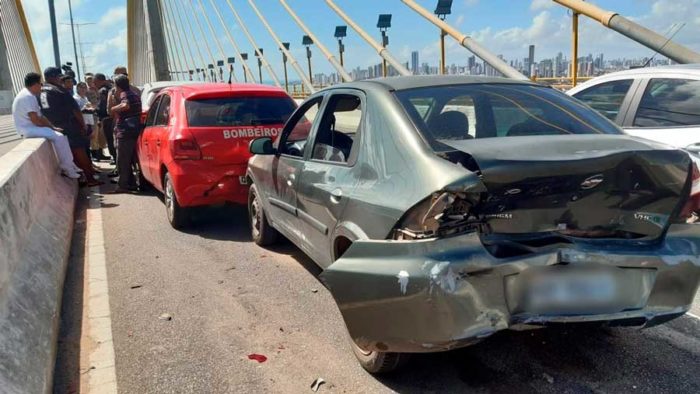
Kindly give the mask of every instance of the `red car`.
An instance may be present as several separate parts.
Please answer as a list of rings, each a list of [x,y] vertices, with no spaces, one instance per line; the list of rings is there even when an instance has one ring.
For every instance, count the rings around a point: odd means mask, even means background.
[[[227,203],[247,204],[248,188],[245,177],[247,164],[250,154],[248,149],[249,141],[262,136],[278,137],[285,122],[296,108],[296,104],[283,89],[268,86],[252,84],[224,84],[220,83],[168,87],[160,92],[150,107],[145,120],[145,127],[137,146],[141,177],[163,193],[168,219],[174,228],[181,228],[188,223],[188,208],[197,206],[216,205]]]

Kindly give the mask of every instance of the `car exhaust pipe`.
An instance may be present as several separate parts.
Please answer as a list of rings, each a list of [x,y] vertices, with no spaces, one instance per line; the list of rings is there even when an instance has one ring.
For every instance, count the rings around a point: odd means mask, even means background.
[[[552,0],[555,2],[572,10],[573,12],[585,15],[599,22],[606,27],[615,31],[659,53],[680,64],[700,63],[700,54],[636,23],[614,12],[610,11],[604,10],[592,4],[579,0]]]

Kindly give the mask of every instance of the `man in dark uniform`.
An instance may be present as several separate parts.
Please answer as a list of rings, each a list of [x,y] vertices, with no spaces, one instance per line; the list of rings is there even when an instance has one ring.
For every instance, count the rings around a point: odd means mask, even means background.
[[[56,127],[61,129],[68,139],[75,163],[82,170],[86,177],[88,186],[93,186],[101,184],[94,180],[94,171],[90,160],[86,153],[86,149],[89,145],[89,140],[81,111],[73,97],[62,86],[62,72],[60,68],[50,67],[44,70],[44,78],[46,82],[43,86],[38,99],[44,116]]]

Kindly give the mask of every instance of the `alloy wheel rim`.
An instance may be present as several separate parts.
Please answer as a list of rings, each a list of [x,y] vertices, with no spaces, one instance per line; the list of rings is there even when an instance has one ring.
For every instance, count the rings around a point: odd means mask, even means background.
[[[165,201],[168,214],[168,215],[171,220],[174,216],[174,191],[171,183],[168,179],[166,182],[166,186]]]
[[[251,204],[251,226],[254,236],[257,237],[260,233],[260,224],[261,220],[260,216],[259,202],[257,196],[255,195]]]

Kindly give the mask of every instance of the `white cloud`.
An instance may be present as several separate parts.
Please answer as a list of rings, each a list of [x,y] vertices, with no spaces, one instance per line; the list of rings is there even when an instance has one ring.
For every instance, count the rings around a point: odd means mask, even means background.
[[[530,6],[530,9],[534,11],[551,8],[555,6],[556,4],[551,0],[532,0],[532,2]]]
[[[109,9],[100,19],[98,25],[102,28],[104,28],[116,25],[123,25],[126,20],[126,7],[115,7]]]

